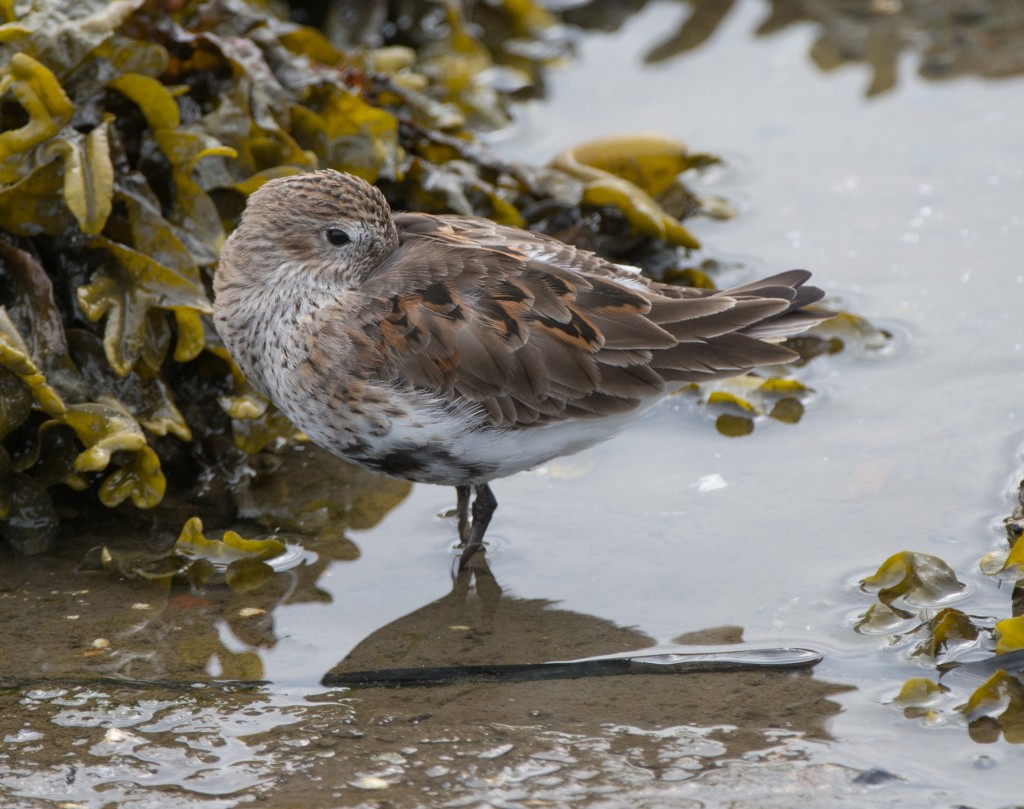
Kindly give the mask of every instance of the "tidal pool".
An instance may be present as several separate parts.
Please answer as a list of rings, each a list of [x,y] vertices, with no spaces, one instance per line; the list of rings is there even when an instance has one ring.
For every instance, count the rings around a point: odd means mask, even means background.
[[[305,562],[251,593],[170,591],[162,585],[120,581],[80,561],[87,547],[120,540],[99,526],[53,558],[3,561],[0,596],[5,632],[0,720],[0,802],[9,807],[448,806],[1007,806],[1020,803],[1022,749],[998,734],[977,740],[954,710],[909,717],[893,701],[906,679],[935,673],[887,635],[853,631],[872,599],[857,587],[887,556],[908,549],[941,556],[968,586],[957,606],[974,616],[1009,617],[1009,592],[978,572],[979,557],[1005,544],[1000,525],[1024,469],[1024,228],[1023,79],[921,78],[915,49],[823,72],[822,26],[805,20],[755,38],[769,6],[737,2],[698,46],[671,56],[668,43],[692,8],[660,1],[648,5],[615,33],[581,35],[577,61],[552,75],[547,99],[521,108],[519,124],[492,144],[501,152],[539,164],[584,138],[639,129],[669,132],[727,161],[702,179],[701,192],[723,196],[739,209],[732,221],[690,220],[708,255],[721,261],[720,286],[796,266],[810,268],[836,304],[865,316],[895,335],[885,350],[850,351],[811,363],[800,376],[816,393],[799,425],[767,423],[740,440],[720,436],[708,414],[683,397],[669,400],[614,441],[495,485],[500,506],[489,532],[489,566],[452,578],[454,524],[435,515],[453,506],[450,490],[354,477],[310,447],[290,451],[280,474],[246,493],[251,512],[337,525],[336,535],[307,543]],[[326,689],[318,684],[326,672],[384,667],[545,661],[680,644],[726,647],[736,644],[817,648],[826,657],[811,673],[735,673],[388,689]],[[846,22],[847,45],[864,34]],[[223,686],[217,678],[261,683]]]

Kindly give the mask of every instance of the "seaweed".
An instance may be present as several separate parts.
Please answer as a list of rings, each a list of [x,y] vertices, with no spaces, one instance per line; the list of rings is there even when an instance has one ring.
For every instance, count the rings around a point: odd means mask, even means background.
[[[1024,480],[1017,492],[1017,503],[1011,515],[1004,520],[1007,549],[989,552],[980,561],[980,572],[999,583],[1012,582],[1011,616],[971,614],[947,604],[967,599],[970,594],[953,569],[938,557],[909,551],[894,554],[881,565],[876,573],[862,580],[861,588],[879,599],[860,615],[854,629],[861,634],[885,636],[889,648],[902,651],[917,664],[934,668],[937,678],[914,676],[906,680],[892,702],[909,719],[922,722],[925,726],[964,725],[973,739],[986,744],[1002,736],[1008,743],[1024,744],[1024,603],[1023,532],[1024,518]]]

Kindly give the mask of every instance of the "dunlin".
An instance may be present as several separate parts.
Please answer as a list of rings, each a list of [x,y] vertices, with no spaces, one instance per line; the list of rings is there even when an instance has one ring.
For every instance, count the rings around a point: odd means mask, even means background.
[[[218,331],[246,377],[316,443],[361,466],[401,478],[456,487],[463,565],[480,546],[497,503],[488,483],[607,439],[661,398],[686,384],[740,374],[762,365],[792,361],[794,353],[776,343],[830,316],[806,307],[823,297],[820,289],[805,285],[810,273],[794,270],[723,292],[664,285],[644,279],[637,271],[542,235],[471,217],[392,212],[380,190],[351,175],[324,170],[272,180],[251,195],[240,223],[225,244],[216,276],[214,315]]]

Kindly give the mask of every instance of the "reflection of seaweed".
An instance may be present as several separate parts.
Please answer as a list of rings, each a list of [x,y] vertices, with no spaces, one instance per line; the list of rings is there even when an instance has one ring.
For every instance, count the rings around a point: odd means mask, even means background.
[[[775,2],[772,16],[764,27],[776,28],[783,24],[811,21],[821,24],[821,35],[812,47],[811,56],[820,69],[828,70],[848,62],[864,62],[871,67],[873,74],[866,95],[876,95],[892,89],[896,85],[898,58],[905,49],[921,53],[919,72],[923,78],[938,80],[968,75],[990,78],[1000,78],[1024,73],[1024,5],[1018,0],[991,0],[981,3],[966,3],[953,0],[852,0],[842,3],[805,0],[795,15],[792,2]]]
[[[770,13],[757,29],[757,35],[764,36],[798,24],[815,23],[821,30],[809,53],[815,65],[826,72],[848,63],[865,63],[873,74],[865,94],[872,96],[889,91],[897,84],[899,56],[906,51],[920,53],[919,75],[932,81],[964,76],[999,78],[1024,74],[1024,3],[1020,0],[854,0],[772,0]],[[650,63],[662,62],[696,49],[712,35],[731,10],[734,0],[685,0],[690,12],[675,32],[648,52],[644,60]],[[627,17],[647,4],[642,0],[620,4],[595,0],[566,14],[567,19],[580,27],[617,28]]]
[[[346,533],[373,527],[408,494],[410,483],[385,478],[352,465],[313,446],[300,444],[254,457],[255,469],[234,495],[246,534],[264,535],[272,527],[276,537],[251,543],[226,531],[223,543],[205,539],[199,520],[188,520],[177,543],[165,551],[154,550],[153,534],[164,536],[129,510],[83,528],[54,554],[10,564],[10,551],[0,548],[0,622],[7,627],[3,674],[6,683],[37,682],[42,670],[55,679],[108,677],[182,683],[220,679],[258,681],[264,677],[263,652],[276,646],[275,611],[283,605],[331,602],[331,596],[319,586],[320,575],[332,564],[356,560],[361,552]],[[275,555],[283,540],[297,540],[302,548],[289,544],[285,559]],[[180,523],[176,517],[164,521],[176,527]],[[122,580],[114,587],[111,570]]]
[[[734,4],[734,0],[698,0],[692,3],[692,13],[669,39],[654,47],[646,54],[645,61],[652,64],[664,61],[693,50],[702,45],[708,40],[728,14]]]

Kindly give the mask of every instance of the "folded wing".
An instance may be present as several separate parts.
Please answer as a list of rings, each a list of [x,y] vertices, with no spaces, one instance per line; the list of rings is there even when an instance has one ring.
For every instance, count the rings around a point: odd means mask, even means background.
[[[795,353],[775,343],[832,315],[804,308],[823,297],[821,290],[804,284],[811,274],[796,269],[733,290],[713,291],[669,286],[650,282],[595,255],[544,237],[470,218],[396,214],[401,246],[359,287],[376,305],[368,306],[359,328],[378,348],[366,372],[391,383],[412,385],[455,403],[466,399],[476,403],[487,425],[521,427],[573,418],[625,413],[688,382],[698,382],[744,373],[758,366],[792,360]]]

